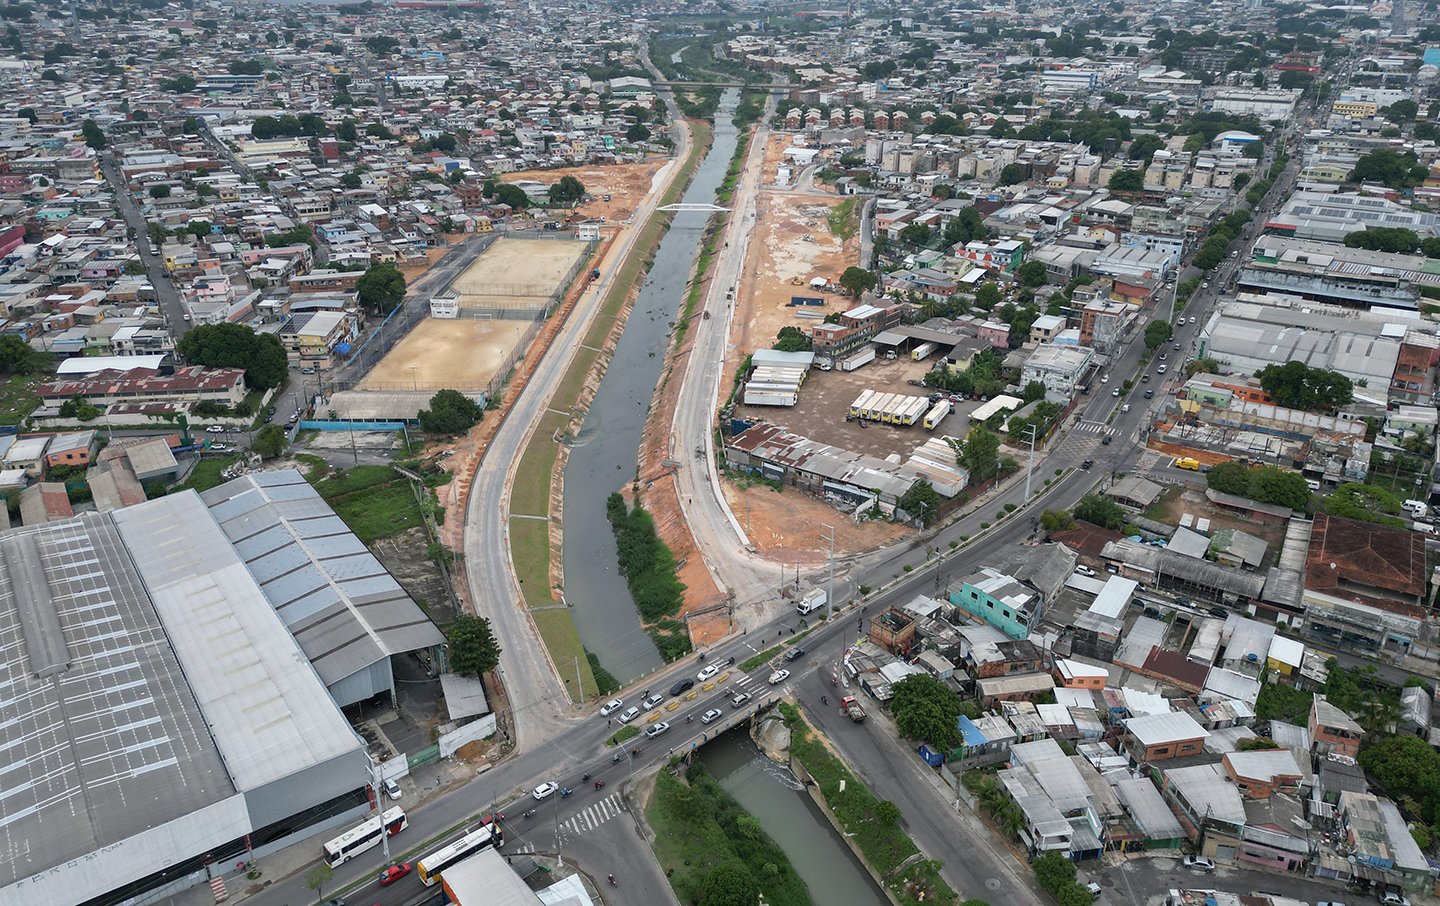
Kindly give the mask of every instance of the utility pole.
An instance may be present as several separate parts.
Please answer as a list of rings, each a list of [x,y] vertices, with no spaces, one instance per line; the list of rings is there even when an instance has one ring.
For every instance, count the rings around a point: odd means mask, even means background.
[[[833,617],[833,610],[834,606],[833,595],[834,551],[834,527],[827,525],[829,542],[829,550],[827,584],[827,620]]]
[[[1038,426],[1032,423],[1028,429],[1030,447],[1026,473],[1025,494],[1025,501],[1029,501],[1031,494],[1032,477],[1034,460],[1035,445],[1038,432]]]
[[[380,782],[379,773],[379,764],[372,759],[371,763],[372,771],[372,787],[376,802],[376,810],[377,816],[381,823],[381,840],[385,863],[389,864],[391,860],[390,848],[388,843],[389,835],[384,816],[385,809],[383,800],[384,792]]]

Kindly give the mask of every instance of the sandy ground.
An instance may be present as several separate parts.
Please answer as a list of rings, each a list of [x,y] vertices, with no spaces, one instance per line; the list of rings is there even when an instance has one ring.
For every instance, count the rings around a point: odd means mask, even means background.
[[[872,550],[904,537],[910,532],[906,527],[882,521],[866,521],[856,524],[852,517],[795,488],[788,488],[778,493],[768,486],[760,485],[744,488],[728,481],[723,483],[726,499],[743,527],[748,525],[748,535],[759,553],[776,563],[777,567],[789,567],[793,571],[795,564],[814,566],[826,562],[829,548],[829,526],[835,529],[835,553],[851,554]],[[779,575],[777,570],[776,584],[778,589]]]
[[[576,212],[581,219],[604,218],[608,222],[624,221],[630,217],[650,190],[655,175],[670,158],[659,157],[637,164],[622,164],[600,167],[591,166],[517,172],[505,175],[506,181],[534,180],[552,184],[567,175],[575,176],[595,199],[577,208]],[[608,203],[602,199],[607,193],[612,197]]]
[[[357,389],[392,388],[412,384],[423,389],[440,385],[469,388],[483,387],[493,378],[514,349],[530,322],[464,318],[452,319],[427,318],[419,322],[365,377]]]
[[[553,293],[566,273],[589,247],[589,243],[572,240],[527,240],[502,237],[490,245],[455,281],[452,288],[461,295],[461,305],[497,305],[507,298],[538,302]]]

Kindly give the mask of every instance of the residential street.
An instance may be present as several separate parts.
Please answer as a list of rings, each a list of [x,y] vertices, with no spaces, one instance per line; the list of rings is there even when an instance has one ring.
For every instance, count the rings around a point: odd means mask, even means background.
[[[135,235],[134,242],[149,279],[155,291],[164,323],[177,340],[190,330],[192,325],[184,319],[184,310],[177,290],[164,268],[163,262],[150,241],[144,217],[139,205],[127,188],[112,153],[98,155],[102,172],[117,199],[119,209],[128,227]]]

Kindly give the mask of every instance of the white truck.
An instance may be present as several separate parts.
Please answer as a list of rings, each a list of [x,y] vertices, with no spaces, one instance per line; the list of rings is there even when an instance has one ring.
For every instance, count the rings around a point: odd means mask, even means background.
[[[826,606],[828,599],[826,591],[818,588],[812,588],[803,595],[796,607],[797,613],[801,616],[805,616]]]

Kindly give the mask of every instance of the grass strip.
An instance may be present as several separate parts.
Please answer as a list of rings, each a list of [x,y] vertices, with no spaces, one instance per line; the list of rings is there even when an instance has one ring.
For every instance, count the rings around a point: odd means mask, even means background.
[[[748,885],[750,895],[725,902],[756,902],[758,892],[769,906],[810,906],[813,900],[782,849],[698,761],[687,770],[687,783],[665,771],[657,776],[655,794],[645,816],[655,834],[653,846],[679,903],[696,903],[713,901],[706,891],[723,887],[734,891]]]
[[[605,745],[608,747],[613,747],[640,735],[640,730],[636,727],[631,725],[621,726],[619,730],[607,739]]]
[[[221,474],[228,467],[242,460],[243,456],[238,454],[227,458],[211,457],[202,457],[191,472],[189,478],[174,491],[180,491],[189,489],[201,492],[220,485],[223,481]]]
[[[548,520],[510,517],[509,528],[512,559],[516,576],[527,607],[532,608],[551,605],[555,603],[550,587],[549,563],[550,559],[549,528]]]
[[[827,805],[838,820],[845,835],[854,841],[868,862],[881,876],[887,888],[904,904],[956,904],[960,899],[939,874],[942,863],[937,860],[919,860],[897,871],[920,851],[899,824],[899,813],[893,804],[879,800],[819,738],[793,705],[782,703],[779,707],[791,732],[790,752],[793,758],[801,763],[814,779]]]
[[[585,699],[589,701],[598,695],[593,676],[590,672],[586,653],[568,609],[563,608],[530,611],[531,615],[553,660],[556,669],[572,699],[578,699],[575,689],[577,667]]]
[[[849,240],[858,231],[858,218],[856,214],[857,199],[852,198],[844,201],[837,205],[828,212],[826,216],[828,226],[831,233],[843,242]]]
[[[786,642],[764,650],[740,663],[739,667],[741,671],[747,673],[772,659],[782,651],[794,645],[806,636],[823,625],[823,620],[815,626],[809,627],[788,638]]]

